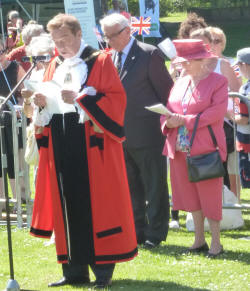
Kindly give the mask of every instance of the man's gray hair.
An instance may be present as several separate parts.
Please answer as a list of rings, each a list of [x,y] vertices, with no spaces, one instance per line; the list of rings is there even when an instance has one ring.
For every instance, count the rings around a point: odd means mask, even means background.
[[[26,53],[28,56],[32,56],[43,55],[49,54],[53,56],[54,54],[55,49],[55,45],[50,34],[44,33],[39,36],[36,36],[32,38],[29,44],[26,48]]]
[[[121,28],[128,27],[130,27],[130,24],[128,19],[124,16],[118,13],[113,13],[109,15],[104,17],[104,18],[100,20],[100,22],[102,30],[103,30],[104,26],[109,27],[113,27],[115,25],[119,24]]]
[[[43,26],[38,24],[29,24],[25,26],[24,27],[22,30],[22,36],[23,42],[27,45],[31,41],[32,37],[37,36],[45,32]]]

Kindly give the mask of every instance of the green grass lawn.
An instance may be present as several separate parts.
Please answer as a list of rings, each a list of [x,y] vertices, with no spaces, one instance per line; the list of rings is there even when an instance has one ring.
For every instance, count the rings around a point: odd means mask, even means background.
[[[177,13],[170,14],[166,17],[161,17],[161,21],[164,22],[172,22],[170,23],[177,22],[181,22],[186,18],[187,14],[187,12],[175,12]]]
[[[140,248],[138,257],[134,260],[126,263],[117,264],[113,279],[112,290],[119,290],[130,291],[139,290],[143,291],[158,290],[180,290],[184,291],[199,290],[250,290],[250,240],[246,240],[250,235],[250,210],[245,210],[244,213],[245,226],[241,229],[221,232],[222,240],[225,251],[223,255],[216,259],[209,259],[203,255],[189,255],[185,254],[185,249],[191,245],[193,240],[193,233],[188,232],[185,227],[185,213],[181,212],[181,230],[170,230],[166,242],[159,247],[151,251]],[[27,229],[12,228],[14,258],[15,278],[23,290],[52,290],[47,287],[47,283],[61,278],[61,270],[60,265],[56,263],[56,255],[54,245],[44,246],[45,240],[36,238],[30,236]],[[9,277],[8,250],[7,245],[7,235],[6,228],[2,226],[0,230],[0,290],[6,288]],[[84,287],[66,287],[55,288],[55,290],[91,290],[91,285]],[[250,190],[245,190],[242,197],[244,202],[249,204],[250,196]],[[210,235],[207,233],[207,241],[210,242]],[[91,279],[94,280],[94,276],[91,273]]]

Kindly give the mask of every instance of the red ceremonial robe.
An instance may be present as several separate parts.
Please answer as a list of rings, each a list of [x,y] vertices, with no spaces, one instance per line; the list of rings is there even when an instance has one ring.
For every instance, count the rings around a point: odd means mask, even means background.
[[[91,119],[83,124],[78,123],[78,113],[54,114],[49,125],[44,128],[43,133],[37,136],[40,155],[36,186],[36,191],[30,234],[40,237],[49,238],[54,230],[58,262],[65,263],[70,261],[80,264],[95,264],[113,263],[130,260],[137,254],[137,244],[131,203],[122,146],[124,138],[123,122],[126,104],[126,95],[110,57],[109,53],[96,51],[86,46],[81,57],[88,65],[88,77],[85,85],[94,87],[98,93],[94,96],[83,95],[77,101]],[[51,80],[57,65],[55,59],[51,63],[44,80]],[[98,134],[94,129],[93,122],[104,132]]]

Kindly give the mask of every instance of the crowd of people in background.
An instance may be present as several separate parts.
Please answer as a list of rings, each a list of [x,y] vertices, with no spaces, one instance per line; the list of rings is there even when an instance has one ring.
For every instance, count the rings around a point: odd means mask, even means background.
[[[86,44],[78,20],[72,16],[61,13],[48,22],[47,29],[34,21],[25,24],[17,11],[9,11],[8,16],[6,44],[0,40],[0,74],[1,84],[0,95],[5,96],[32,65],[28,62],[23,62],[23,56],[51,55],[51,62],[38,62],[28,79],[34,82],[52,81],[60,87],[60,109],[55,110],[51,105],[51,92],[39,92],[20,86],[11,103],[22,105],[25,114],[33,125],[40,153],[36,184],[36,194],[31,231],[32,235],[49,238],[54,231],[58,261],[62,264],[63,278],[48,285],[52,287],[78,283],[82,284],[89,283],[88,265],[96,275],[96,288],[104,288],[110,285],[115,263],[132,259],[137,253],[137,244],[149,249],[157,247],[166,240],[169,228],[179,228],[179,210],[191,212],[194,220],[195,232],[194,242],[187,252],[206,253],[210,257],[216,257],[224,251],[220,238],[220,221],[222,217],[222,188],[224,183],[239,199],[241,188],[250,188],[250,146],[249,103],[239,99],[227,97],[230,91],[239,92],[246,97],[250,92],[250,47],[237,51],[236,61],[223,55],[226,45],[226,36],[221,28],[208,26],[205,20],[194,13],[188,14],[187,19],[181,23],[178,33],[178,39],[173,41],[178,55],[172,59],[168,72],[163,53],[156,47],[137,40],[131,35],[129,14],[119,1],[113,0],[113,6],[100,22],[104,40],[110,48],[110,52],[96,50]],[[220,155],[224,162],[225,176],[198,182],[189,182],[186,160],[187,154],[196,155],[207,153],[214,149],[214,144],[209,132],[210,125],[217,142]],[[13,154],[11,140],[11,123],[5,128],[8,143],[8,174],[14,192]],[[172,114],[160,116],[144,108],[157,103],[163,103]],[[170,207],[167,180],[167,159],[170,165],[170,180],[172,191],[171,221],[169,222]],[[212,238],[210,246],[204,239],[204,218],[208,219]],[[196,137],[192,145],[189,143],[199,114]],[[0,205],[0,216],[4,206]]]

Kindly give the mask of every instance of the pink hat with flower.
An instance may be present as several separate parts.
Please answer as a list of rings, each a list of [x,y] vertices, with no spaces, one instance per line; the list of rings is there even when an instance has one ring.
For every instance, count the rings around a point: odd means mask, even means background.
[[[214,58],[218,57],[212,53],[208,45],[203,42],[203,40],[195,39],[179,39],[173,41],[174,44],[177,52],[177,56],[173,61],[173,63],[178,63],[183,62],[194,59]]]

